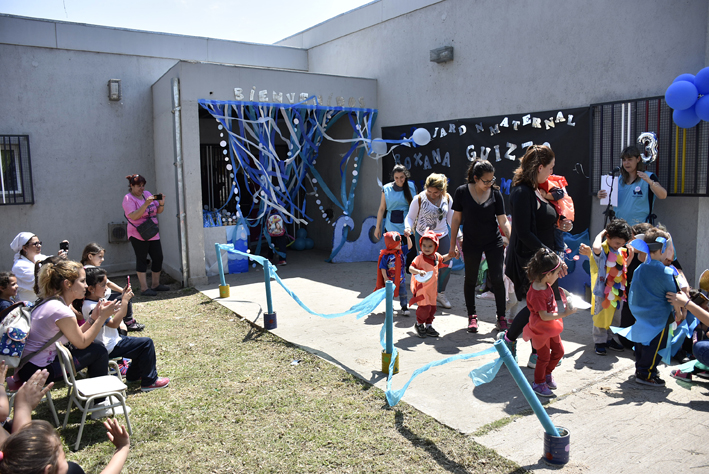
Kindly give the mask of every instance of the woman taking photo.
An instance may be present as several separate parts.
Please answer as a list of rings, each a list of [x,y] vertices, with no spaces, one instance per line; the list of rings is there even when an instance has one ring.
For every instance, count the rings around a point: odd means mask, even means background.
[[[553,205],[544,198],[539,189],[539,184],[544,183],[552,173],[555,163],[555,156],[551,148],[543,145],[532,145],[527,150],[514,174],[510,196],[512,224],[510,242],[505,261],[505,274],[514,282],[516,299],[524,305],[515,317],[508,331],[499,334],[498,338],[504,338],[513,352],[517,338],[529,321],[530,312],[526,304],[526,296],[530,284],[525,269],[533,255],[541,248],[547,248],[554,251],[563,249],[555,249],[554,230],[558,219],[558,215]],[[571,221],[563,219],[561,231],[568,232],[574,227]],[[533,353],[527,366],[533,369],[536,365],[536,353]],[[552,287],[556,300],[560,300],[557,280]],[[562,262],[559,278],[566,275],[567,265]]]
[[[130,186],[130,191],[123,199],[123,209],[129,223],[128,229],[128,235],[136,256],[136,270],[141,289],[141,296],[156,296],[157,291],[168,291],[169,287],[160,284],[160,275],[162,268],[163,256],[158,229],[157,215],[164,211],[164,195],[160,194],[154,195],[145,190],[146,179],[140,175],[136,174],[126,177]],[[146,276],[148,254],[151,260],[152,284],[148,288]]]
[[[625,219],[631,227],[640,223],[648,222],[654,225],[656,216],[652,213],[655,197],[664,200],[667,196],[667,192],[660,184],[654,173],[645,173],[645,164],[642,160],[639,150],[636,146],[630,146],[621,151],[621,160],[620,177],[618,185],[618,204],[614,209],[615,217]],[[603,199],[607,197],[607,191],[600,189],[597,194],[598,199]]]
[[[494,185],[496,179],[494,175],[495,169],[488,160],[475,160],[470,166],[467,173],[467,183],[457,188],[455,192],[452,206],[454,213],[451,226],[451,234],[457,235],[461,223],[463,223],[463,252],[465,256],[465,274],[464,293],[468,316],[468,332],[475,334],[478,330],[478,319],[476,308],[475,290],[483,251],[488,263],[488,273],[492,283],[497,312],[497,330],[507,330],[507,322],[505,317],[506,297],[503,279],[504,247],[510,234],[510,226],[505,213],[503,199],[498,186]],[[451,241],[449,256],[454,259],[456,243]],[[505,237],[500,234],[500,227],[502,227]]]
[[[12,273],[16,275],[18,286],[18,292],[15,299],[17,301],[28,301],[33,303],[38,299],[34,289],[35,285],[35,263],[47,259],[46,255],[41,254],[42,244],[38,237],[30,232],[21,232],[12,240],[11,247],[15,253]],[[58,253],[59,256],[65,256],[68,251],[61,249]],[[68,241],[63,241],[62,244],[66,244],[66,248],[68,248]]]
[[[405,219],[405,235],[412,235],[412,229],[416,230],[414,242],[418,245],[419,240],[427,229],[441,235],[439,239],[439,248],[444,249],[450,248],[451,243],[448,229],[452,222],[453,212],[452,205],[453,199],[447,192],[447,177],[442,174],[432,173],[425,181],[425,189],[414,198],[410,204],[408,213]],[[450,268],[445,268],[440,272],[439,279],[437,303],[442,307],[448,309],[452,307],[444,293],[450,276]]]

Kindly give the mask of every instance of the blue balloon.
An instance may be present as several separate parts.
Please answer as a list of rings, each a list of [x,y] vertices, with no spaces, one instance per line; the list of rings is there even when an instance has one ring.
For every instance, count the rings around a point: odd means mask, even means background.
[[[665,99],[668,106],[675,110],[683,110],[692,107],[698,99],[698,91],[694,84],[686,81],[679,81],[671,84],[666,90]]]
[[[307,236],[307,231],[305,228],[301,228],[297,230],[296,235],[296,239],[305,239]]]
[[[695,78],[694,83],[700,94],[705,95],[709,94],[709,67],[705,67],[696,74]]]
[[[675,124],[681,128],[687,129],[692,128],[698,124],[701,119],[696,115],[694,106],[683,110],[675,110],[673,113],[673,120]]]
[[[296,250],[301,251],[305,249],[306,245],[305,239],[303,238],[297,238],[292,245],[293,249]]]
[[[310,238],[306,238],[305,241],[305,249],[308,250],[313,249],[314,247],[314,240]]]
[[[695,78],[696,77],[692,74],[687,73],[679,75],[675,78],[673,82],[684,81],[690,82],[694,84]]]
[[[702,120],[709,121],[709,96],[700,97],[694,107],[696,115]]]

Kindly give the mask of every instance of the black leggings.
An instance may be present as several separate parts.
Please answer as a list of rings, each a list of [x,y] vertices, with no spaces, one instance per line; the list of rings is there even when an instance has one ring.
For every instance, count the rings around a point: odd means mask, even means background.
[[[475,289],[477,284],[479,269],[483,252],[485,253],[488,266],[488,274],[492,284],[496,303],[497,319],[505,319],[506,299],[503,277],[504,247],[495,245],[485,248],[470,246],[463,249],[465,264],[465,271],[464,294],[468,315],[472,315],[477,314],[476,309],[476,300]]]
[[[146,241],[139,240],[131,236],[130,241],[133,247],[136,257],[136,271],[144,274],[147,270],[147,256],[150,255],[151,259],[151,269],[154,273],[162,271],[163,255],[160,240]]]
[[[530,316],[530,311],[527,306],[525,301],[520,301],[525,305],[516,315],[507,333],[507,338],[512,341],[516,340],[522,332],[524,327],[528,324]],[[560,299],[558,284],[558,279],[552,286],[556,301]]]

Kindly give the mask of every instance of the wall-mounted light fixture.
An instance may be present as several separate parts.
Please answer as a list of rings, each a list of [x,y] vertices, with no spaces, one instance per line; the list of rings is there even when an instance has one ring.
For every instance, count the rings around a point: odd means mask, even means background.
[[[446,47],[437,48],[430,51],[430,62],[442,63],[454,60],[454,50],[452,46],[444,46]]]
[[[121,79],[110,79],[108,82],[108,97],[110,101],[120,101],[122,96],[121,91]]]

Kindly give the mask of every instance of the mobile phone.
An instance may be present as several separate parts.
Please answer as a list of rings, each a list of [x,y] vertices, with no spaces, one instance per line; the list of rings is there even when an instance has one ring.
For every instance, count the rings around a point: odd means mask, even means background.
[[[155,195],[154,196],[155,200],[159,201],[163,199],[163,197],[162,193],[160,193]]]
[[[64,241],[60,243],[60,250],[68,251],[69,249],[69,243]]]
[[[130,285],[130,276],[127,276],[127,285]]]

